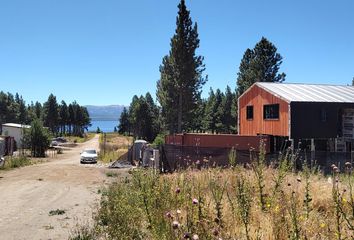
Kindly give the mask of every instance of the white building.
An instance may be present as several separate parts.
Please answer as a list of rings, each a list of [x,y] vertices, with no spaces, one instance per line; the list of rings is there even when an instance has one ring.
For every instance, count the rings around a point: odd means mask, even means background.
[[[27,129],[31,127],[28,125],[19,124],[13,123],[4,123],[6,124],[2,124],[2,135],[14,137],[14,139],[16,142],[18,148],[20,148],[22,143],[22,139],[24,135],[24,129]]]

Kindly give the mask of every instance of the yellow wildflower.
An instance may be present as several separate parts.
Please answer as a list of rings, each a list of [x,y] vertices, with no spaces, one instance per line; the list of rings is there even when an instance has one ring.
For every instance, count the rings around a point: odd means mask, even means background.
[[[274,209],[274,210],[277,214],[279,211],[279,206],[277,205]]]

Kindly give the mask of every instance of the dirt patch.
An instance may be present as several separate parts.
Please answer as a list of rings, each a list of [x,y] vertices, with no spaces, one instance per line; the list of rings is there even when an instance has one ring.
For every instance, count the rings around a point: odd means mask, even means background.
[[[92,223],[92,212],[96,207],[101,196],[98,191],[113,179],[106,176],[106,167],[102,165],[80,164],[80,152],[85,148],[93,148],[98,149],[98,134],[93,139],[84,143],[80,144],[76,147],[54,157],[45,158],[48,162],[7,171],[0,171],[0,193],[1,197],[0,202],[0,225],[1,239],[68,239],[71,230],[80,222]],[[65,210],[64,214],[50,216],[49,212],[55,210]],[[124,174],[123,169],[118,174]]]

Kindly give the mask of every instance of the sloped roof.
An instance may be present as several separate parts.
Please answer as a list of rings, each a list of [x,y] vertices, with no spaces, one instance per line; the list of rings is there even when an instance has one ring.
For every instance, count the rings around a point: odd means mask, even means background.
[[[276,96],[281,98],[288,102],[325,102],[348,103],[354,103],[354,86],[336,85],[312,84],[283,83],[256,82],[255,85],[256,85],[269,92]]]

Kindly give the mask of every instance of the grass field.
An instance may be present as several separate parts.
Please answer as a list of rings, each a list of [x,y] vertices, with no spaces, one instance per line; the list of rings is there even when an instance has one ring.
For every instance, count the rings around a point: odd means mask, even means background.
[[[292,157],[284,157],[276,165],[264,166],[264,158],[261,153],[260,158],[254,159],[246,168],[235,165],[236,159],[230,159],[231,168],[225,169],[216,168],[199,170],[192,168],[171,174],[160,175],[148,170],[134,170],[130,179],[124,179],[108,187],[102,194],[101,205],[95,217],[95,226],[89,232],[92,239],[105,236],[109,239],[246,239],[353,239],[354,227],[354,204],[352,167],[350,163],[346,163],[346,169],[344,173],[339,173],[337,166],[332,166],[332,175],[326,176],[305,164],[301,172],[295,171],[292,162]]]

